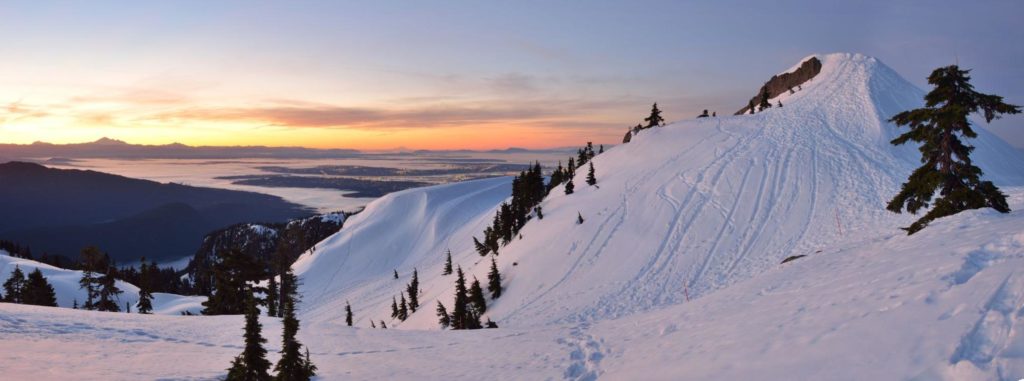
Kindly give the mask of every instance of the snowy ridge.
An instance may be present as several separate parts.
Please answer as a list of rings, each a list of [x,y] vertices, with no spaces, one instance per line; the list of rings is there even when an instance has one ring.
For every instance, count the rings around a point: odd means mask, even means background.
[[[82,276],[82,271],[64,269],[27,259],[12,257],[5,251],[0,250],[0,283],[6,281],[16,266],[26,275],[38,268],[53,287],[57,298],[58,307],[71,308],[77,300],[80,307],[87,299],[85,290],[80,288],[78,283]],[[201,304],[207,298],[199,296],[186,296],[163,293],[153,293],[153,314],[178,315],[186,311],[197,313],[203,309]],[[124,292],[116,299],[123,312],[125,303],[130,303],[135,313],[139,288],[129,283],[118,280],[115,285]]]
[[[842,245],[890,235],[913,220],[913,216],[892,214],[883,207],[917,163],[918,153],[913,146],[894,147],[888,142],[900,132],[885,120],[897,112],[921,106],[924,93],[874,58],[855,54],[822,54],[823,70],[796,94],[784,94],[773,100],[785,106],[757,114],[681,121],[639,133],[631,143],[616,147],[594,159],[600,188],[585,186],[583,170],[575,180],[577,192],[567,197],[557,188],[543,204],[545,219],[532,221],[521,231],[524,238],[504,247],[498,260],[508,286],[504,296],[490,307],[487,316],[506,325],[517,326],[614,318],[686,302],[761,273],[791,255],[810,255]],[[508,196],[489,181],[410,190],[375,202],[338,234],[317,246],[316,255],[303,257],[295,267],[307,286],[306,297],[314,318],[336,319],[345,299],[361,304],[356,319],[388,320],[391,297],[400,293],[413,267],[420,268],[423,311],[397,326],[403,328],[436,329],[435,298],[450,304],[453,278],[439,276],[445,248],[451,247],[454,261],[479,279],[486,279],[486,263],[472,251],[471,241],[492,218],[495,207]],[[980,127],[975,162],[986,171],[986,177],[1003,186],[1024,184],[1021,154]],[[471,197],[464,194],[485,191],[491,197]],[[393,268],[403,275],[399,282],[390,278]],[[574,223],[578,211],[587,221],[580,226]],[[426,199],[430,202],[402,203],[398,200]],[[450,217],[451,210],[460,210],[457,220]]]

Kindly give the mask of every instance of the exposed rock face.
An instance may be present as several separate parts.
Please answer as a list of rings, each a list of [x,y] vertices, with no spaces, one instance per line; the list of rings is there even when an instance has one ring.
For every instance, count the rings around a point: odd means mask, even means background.
[[[800,85],[811,79],[821,71],[822,63],[815,56],[802,63],[799,68],[792,72],[774,76],[760,88],[755,96],[751,99],[750,104],[759,105],[761,95],[766,89],[770,99],[790,90],[795,89]],[[733,115],[740,115],[749,112],[749,106],[745,106]]]

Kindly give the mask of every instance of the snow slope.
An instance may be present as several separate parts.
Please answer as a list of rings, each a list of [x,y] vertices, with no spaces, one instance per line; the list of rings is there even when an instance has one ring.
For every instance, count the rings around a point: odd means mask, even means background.
[[[639,133],[631,143],[615,147],[594,159],[599,188],[585,186],[583,170],[578,171],[575,194],[566,196],[558,188],[543,204],[545,219],[529,221],[520,238],[503,249],[497,261],[507,280],[506,294],[489,308],[488,316],[504,326],[531,326],[551,323],[603,320],[674,305],[706,295],[772,268],[788,255],[806,255],[892,234],[913,220],[913,216],[892,214],[883,207],[919,161],[915,146],[892,147],[888,142],[901,132],[885,120],[901,111],[921,106],[924,93],[874,58],[852,54],[821,55],[823,70],[797,93],[779,96],[785,106],[757,114],[682,121]],[[372,204],[337,235],[321,243],[296,264],[309,303],[308,318],[335,319],[347,299],[357,306],[356,319],[389,320],[391,298],[400,294],[414,266],[420,270],[423,310],[397,327],[419,329],[437,329],[433,308],[436,298],[450,305],[453,278],[439,276],[446,248],[451,248],[455,262],[480,279],[485,279],[488,264],[473,252],[471,242],[492,218],[496,206],[508,196],[507,179],[410,190],[384,198]],[[975,162],[1000,186],[1024,185],[1024,160],[1018,152],[980,127]],[[587,221],[581,225],[574,223],[578,211]],[[396,268],[402,279],[391,279]]]
[[[299,336],[319,368],[320,380],[354,379],[481,380],[597,380],[734,380],[1017,380],[1024,377],[1024,256],[1024,188],[1007,188],[1013,213],[1005,215],[986,210],[968,212],[942,220],[912,237],[895,231],[864,242],[841,246],[783,265],[775,265],[758,276],[691,302],[621,318],[594,322],[471,331],[387,330],[345,327],[341,322],[303,320]],[[242,350],[242,316],[193,317],[103,313],[0,303],[0,367],[8,379],[59,380],[217,379],[224,376],[230,360]],[[278,360],[280,320],[262,317],[270,361]]]
[[[77,299],[79,305],[83,304],[86,299],[85,290],[80,288],[78,283],[82,275],[81,271],[64,269],[27,259],[12,257],[5,251],[0,251],[0,283],[6,281],[16,266],[20,268],[26,276],[37,268],[41,271],[55,290],[58,306],[67,308],[71,308]],[[207,298],[198,296],[183,296],[174,294],[154,293],[152,302],[154,314],[178,315],[185,311],[196,313],[202,310],[202,304]],[[118,303],[123,311],[125,303],[131,303],[134,312],[138,298],[138,287],[124,281],[117,281],[116,286],[124,292],[118,297]]]

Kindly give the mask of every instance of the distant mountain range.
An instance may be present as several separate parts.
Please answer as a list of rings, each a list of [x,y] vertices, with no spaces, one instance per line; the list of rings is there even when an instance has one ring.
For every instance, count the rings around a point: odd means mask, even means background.
[[[30,246],[36,255],[45,253],[76,258],[83,246],[96,245],[120,262],[135,262],[142,256],[156,261],[171,260],[187,256],[195,252],[205,234],[213,230],[241,222],[283,222],[289,219],[313,214],[309,210],[276,197],[257,193],[160,183],[91,171],[55,169],[32,163],[11,162],[0,165],[0,237]]]
[[[116,139],[102,138],[93,142],[66,144],[57,144],[42,142],[35,142],[31,144],[0,144],[0,162],[38,158],[49,158],[59,164],[68,164],[70,159],[83,158],[102,158],[123,159],[140,158],[163,159],[217,159],[240,158],[300,158],[311,159],[334,158],[347,158],[373,156],[488,153],[571,152],[576,148],[558,148],[535,150],[520,148],[510,148],[484,151],[456,150],[431,151],[425,150],[402,150],[394,152],[367,152],[351,149],[319,149],[300,147],[234,146],[190,146],[178,143],[162,145],[141,145],[131,144]]]

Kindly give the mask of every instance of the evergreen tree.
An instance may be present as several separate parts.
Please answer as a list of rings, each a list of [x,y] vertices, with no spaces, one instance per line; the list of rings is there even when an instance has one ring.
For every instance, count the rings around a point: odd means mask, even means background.
[[[543,219],[544,217],[543,213],[542,206],[538,205],[539,206],[535,207],[535,211],[538,219]]]
[[[455,294],[453,308],[451,315],[451,325],[452,329],[467,329],[472,325],[470,321],[472,317],[472,313],[469,309],[469,304],[468,291],[466,287],[464,274],[460,265],[456,270],[457,279],[455,285]]]
[[[345,314],[346,312],[346,322],[347,326],[351,327],[353,324],[353,315],[351,307],[348,301],[346,301]]]
[[[78,304],[77,299],[75,299],[73,300],[73,304],[72,308],[74,309],[78,309]]]
[[[716,112],[712,112],[712,117],[717,117],[717,113]]]
[[[56,295],[54,289],[37,267],[33,272],[29,273],[22,296],[24,304],[42,306],[57,307]]]
[[[376,323],[375,325],[374,321],[371,320],[371,322],[370,320],[371,328],[375,328],[373,329],[377,328]]]
[[[451,255],[450,249],[447,249],[446,260],[443,270],[442,275],[446,276],[452,274],[453,270]],[[474,242],[475,246],[481,244],[474,236]]]
[[[381,329],[387,329],[387,326],[384,320],[381,320],[380,323]]]
[[[596,184],[597,180],[596,180],[594,167],[592,161],[589,166],[588,174],[586,180],[587,184],[592,186]]]
[[[969,155],[975,148],[963,143],[960,138],[976,138],[976,134],[967,118],[969,114],[981,111],[987,123],[1003,114],[1017,114],[1022,110],[1019,106],[1003,103],[1002,97],[976,92],[970,82],[969,70],[962,70],[956,65],[935,69],[927,80],[935,88],[925,96],[926,107],[898,113],[889,120],[899,126],[910,126],[910,131],[892,140],[892,144],[899,145],[912,141],[922,144],[919,149],[923,165],[915,170],[903,185],[901,190],[887,205],[888,210],[901,214],[904,208],[915,215],[919,209],[928,207],[937,190],[940,197],[934,201],[932,209],[904,230],[912,234],[922,229],[935,219],[956,214],[965,210],[989,207],[1005,214],[1010,211],[1004,194],[990,181],[981,181],[982,170],[973,164]]]
[[[568,195],[573,194],[574,190],[574,185],[572,180],[571,178],[566,182],[565,189],[565,194]]]
[[[755,112],[755,106],[753,100],[751,100],[750,102],[749,100],[748,106],[749,114],[754,114]]]
[[[266,296],[267,315],[273,317],[278,316],[278,304],[280,296],[279,292],[280,288],[275,275],[271,274],[268,282],[268,286]]]
[[[759,111],[763,111],[773,106],[770,103],[770,98],[767,87],[763,87],[760,96]]]
[[[479,281],[474,276],[474,279],[469,290],[468,297],[473,310],[474,315],[479,316],[483,315],[486,311],[486,299],[485,297]]]
[[[7,280],[3,283],[4,293],[3,301],[10,303],[24,303],[24,293],[27,285],[27,281],[23,273],[18,265],[17,265]]]
[[[410,282],[407,287],[407,293],[409,296],[408,307],[411,312],[415,312],[419,306],[418,295],[419,291],[418,272],[414,267],[414,271]]]
[[[315,366],[306,359],[302,359],[302,344],[297,340],[296,335],[299,329],[300,324],[295,315],[296,300],[289,297],[282,306],[284,313],[282,324],[282,348],[280,352],[281,356],[274,369],[277,373],[276,380],[287,381],[308,380],[315,375]]]
[[[647,122],[646,128],[654,127],[663,125],[664,121],[663,117],[661,115],[661,110],[659,110],[655,102],[652,107],[651,113],[648,117],[643,120]]]
[[[439,301],[437,301],[437,305],[436,312],[439,319],[439,323],[442,329],[448,328],[451,324],[451,319],[444,305]]]
[[[97,311],[120,312],[119,304],[115,301],[122,292],[116,285],[116,280],[113,268],[111,266],[97,281],[99,286],[98,297],[95,307]]]
[[[98,248],[91,246],[83,249],[80,256],[80,267],[83,273],[82,277],[79,281],[80,288],[86,289],[87,298],[82,308],[89,310],[96,310],[96,301],[99,296],[99,287],[98,283],[99,277],[96,272],[101,271],[105,272],[107,264],[102,262],[102,256]]]
[[[393,273],[393,278],[395,279],[399,279],[399,276],[397,272],[397,269],[395,269]]]
[[[485,328],[491,329],[494,328],[498,328],[498,325],[494,322],[489,319],[491,318],[488,318],[486,324],[485,323]]]
[[[152,311],[152,279],[151,275],[152,271],[149,265],[147,265],[144,258],[141,260],[138,285],[139,289],[138,302],[138,312],[141,314],[150,314]],[[155,270],[156,265],[152,264]]]
[[[599,144],[599,149],[598,154],[602,154],[604,151],[603,144],[601,144],[600,146]]]
[[[778,108],[782,108],[783,106],[782,102],[780,101],[782,100],[779,100],[777,106]]]
[[[577,222],[578,224],[582,224],[584,221],[584,220],[580,212],[578,212],[578,217]]]
[[[232,249],[225,252],[219,253],[219,262],[213,265],[213,293],[203,304],[204,308],[202,312],[205,315],[240,314],[245,313],[245,297],[248,288],[247,283],[266,278],[267,273],[264,265],[251,258],[237,249]]]
[[[260,335],[262,326],[259,320],[259,310],[256,305],[256,301],[251,289],[247,289],[244,336],[245,346],[242,353],[234,359],[226,380],[231,381],[267,381],[271,380],[268,370],[271,363],[266,359],[266,349],[262,346],[267,340]]]
[[[401,295],[397,318],[401,321],[405,321],[407,319],[409,311],[404,293]]]
[[[492,262],[490,270],[488,274],[488,291],[490,292],[493,299],[496,299],[500,297],[502,292],[501,280],[501,276],[499,272],[497,267],[495,258],[492,257]]]
[[[298,280],[290,266],[287,266],[281,275],[280,290],[280,301],[278,304],[278,317],[284,317],[284,305],[290,301],[295,303],[299,303],[298,287],[299,285]]]
[[[486,244],[482,243],[474,236],[473,239],[474,243],[474,247],[477,252],[480,256],[486,256],[490,252],[490,248]],[[485,231],[485,241],[488,234],[489,230]],[[490,229],[490,227],[486,228]]]
[[[392,312],[391,317],[394,318],[398,318],[399,314],[399,310],[397,300],[393,295],[393,301],[391,307]]]
[[[710,116],[708,110],[706,109],[704,109],[702,114],[699,115],[698,118],[706,118]]]

